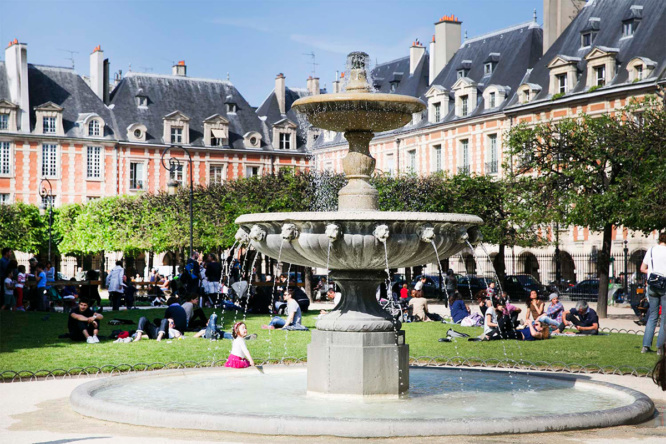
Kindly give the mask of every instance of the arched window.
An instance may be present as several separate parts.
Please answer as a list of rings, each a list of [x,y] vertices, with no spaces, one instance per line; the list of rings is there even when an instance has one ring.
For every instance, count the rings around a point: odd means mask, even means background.
[[[99,136],[100,134],[100,125],[98,120],[94,119],[89,122],[88,127],[88,135],[91,136]]]

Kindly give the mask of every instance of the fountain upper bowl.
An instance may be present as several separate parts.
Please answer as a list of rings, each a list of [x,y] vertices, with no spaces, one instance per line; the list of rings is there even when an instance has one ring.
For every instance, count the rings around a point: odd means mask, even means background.
[[[377,132],[386,131],[404,126],[411,121],[413,114],[424,110],[427,106],[420,99],[409,96],[392,94],[357,92],[349,92],[345,93],[315,95],[302,98],[294,102],[292,106],[295,111],[306,115],[308,120],[313,126],[328,130],[343,132],[348,131],[368,131]]]
[[[386,257],[391,268],[407,267],[427,263],[433,263],[457,253],[467,246],[467,241],[474,243],[480,239],[479,227],[484,221],[476,216],[462,214],[366,211],[338,211],[334,212],[297,212],[248,214],[240,216],[235,221],[243,230],[256,250],[271,257],[296,265],[321,267],[333,270],[381,270],[387,268]]]

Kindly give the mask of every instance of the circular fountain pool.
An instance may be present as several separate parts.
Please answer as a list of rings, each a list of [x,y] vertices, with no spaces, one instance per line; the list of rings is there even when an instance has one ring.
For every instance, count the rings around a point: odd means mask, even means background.
[[[580,377],[497,371],[435,368],[411,368],[409,395],[401,399],[336,397],[306,394],[306,371],[304,367],[265,367],[264,374],[253,368],[242,370],[225,369],[173,370],[111,377],[84,384],[71,393],[71,404],[76,411],[84,415],[112,421],[146,426],[287,435],[325,435],[359,437],[410,436],[516,433],[568,430],[638,423],[653,415],[654,406],[651,400],[641,393],[615,385],[590,381]]]

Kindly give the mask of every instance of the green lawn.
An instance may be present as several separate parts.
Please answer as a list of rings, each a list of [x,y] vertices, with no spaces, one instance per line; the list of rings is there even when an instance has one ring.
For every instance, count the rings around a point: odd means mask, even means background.
[[[73,343],[68,339],[59,339],[58,335],[66,332],[66,316],[59,313],[22,313],[0,312],[0,372],[8,371],[69,369],[79,367],[127,364],[225,360],[230,350],[231,341],[211,341],[193,338],[189,332],[184,340],[168,343],[145,340],[135,344],[118,344],[103,340],[100,344]],[[436,357],[440,360],[473,358],[556,363],[640,368],[651,369],[656,360],[656,354],[640,354],[642,336],[625,334],[591,337],[558,337],[545,341],[529,342],[507,341],[485,342],[469,342],[463,339],[450,343],[441,343],[436,340],[445,336],[450,325],[432,322],[404,324],[406,339],[410,346],[410,357]],[[260,325],[268,322],[269,315],[248,315],[247,320],[249,332],[259,334],[258,340],[247,342],[255,361],[288,357],[306,359],[310,332],[261,331]],[[137,321],[144,314],[150,319],[161,317],[164,309],[117,311],[115,317]],[[107,335],[114,329],[133,327],[111,326],[107,323],[115,315],[105,310],[101,336]],[[456,330],[475,336],[481,332],[481,328],[466,328],[455,326]],[[306,314],[303,325],[314,329],[314,314]],[[225,313],[225,326],[229,327],[233,321],[234,313]]]

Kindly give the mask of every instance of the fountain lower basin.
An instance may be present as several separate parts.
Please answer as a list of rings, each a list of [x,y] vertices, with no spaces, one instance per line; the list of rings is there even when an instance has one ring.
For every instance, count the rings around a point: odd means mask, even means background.
[[[612,384],[590,381],[583,377],[512,372],[510,384],[506,371],[466,370],[439,368],[411,368],[409,395],[395,400],[384,399],[310,396],[306,390],[306,369],[300,366],[269,366],[263,374],[252,368],[243,370],[227,369],[171,370],[111,377],[86,383],[72,393],[70,400],[74,410],[83,415],[116,422],[147,426],[278,435],[323,435],[353,437],[456,435],[473,435],[559,431],[640,423],[653,415],[653,402],[642,393]]]

